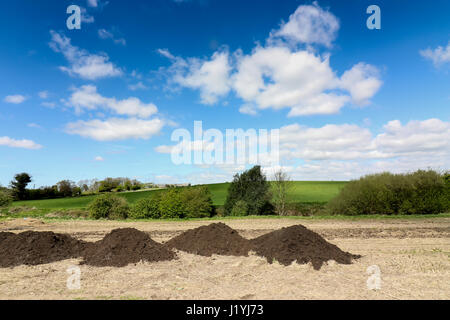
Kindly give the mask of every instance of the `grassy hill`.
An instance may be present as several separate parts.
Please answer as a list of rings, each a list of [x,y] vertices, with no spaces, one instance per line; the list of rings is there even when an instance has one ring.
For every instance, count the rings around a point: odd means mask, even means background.
[[[338,194],[339,190],[344,186],[346,182],[330,181],[295,181],[293,186],[288,195],[289,202],[327,202]],[[79,209],[86,208],[88,205],[97,195],[89,195],[80,197],[43,200],[18,201],[13,203],[13,206],[22,206],[35,207],[38,209]],[[211,184],[207,186],[211,192],[214,205],[220,206],[224,204],[226,199],[229,183],[221,183],[219,184]],[[131,204],[150,195],[154,192],[161,192],[161,190],[149,190],[145,191],[118,193],[118,195],[125,198]]]

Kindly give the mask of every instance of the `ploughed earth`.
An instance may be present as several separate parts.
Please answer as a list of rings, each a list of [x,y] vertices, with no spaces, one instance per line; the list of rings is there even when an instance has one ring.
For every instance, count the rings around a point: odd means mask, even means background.
[[[450,218],[371,220],[348,221],[340,220],[287,219],[252,219],[213,221],[145,222],[93,221],[59,221],[27,219],[7,220],[0,221],[0,299],[252,299],[450,299]],[[73,268],[79,268],[80,288],[72,289],[67,286]],[[375,276],[380,278],[376,291],[368,286]]]

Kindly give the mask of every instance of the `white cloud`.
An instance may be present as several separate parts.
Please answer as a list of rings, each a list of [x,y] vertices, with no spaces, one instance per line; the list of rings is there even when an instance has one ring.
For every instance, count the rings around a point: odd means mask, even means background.
[[[131,97],[122,100],[118,100],[115,98],[108,98],[101,95],[97,92],[96,86],[90,85],[85,85],[80,88],[76,88],[69,99],[66,103],[69,106],[74,107],[77,113],[80,113],[84,110],[95,110],[101,107],[108,109],[120,115],[137,116],[143,118],[147,118],[157,113],[158,109],[153,103],[146,104],[136,97]]]
[[[378,70],[374,67],[370,65],[363,63],[358,63],[348,70],[342,75],[340,83],[340,87],[349,91],[351,95],[352,99],[354,103],[360,105],[364,105],[369,103],[369,99],[374,96],[381,86],[382,82],[379,78],[379,74]]]
[[[376,145],[384,151],[390,153],[395,153],[395,155],[408,156],[414,157],[418,155],[446,157],[450,160],[450,123],[437,119],[429,119],[422,121],[411,121],[403,126],[399,120],[389,121],[384,127],[384,132],[378,135],[375,140]]]
[[[49,92],[47,91],[40,91],[38,94],[41,99],[47,99],[49,96]]]
[[[237,94],[248,103],[254,103],[259,109],[274,108],[272,109],[290,108],[289,116],[296,116],[318,114],[335,114],[353,98],[354,103],[364,104],[376,93],[381,85],[381,81],[377,77],[377,68],[366,64],[360,63],[343,74],[342,80],[338,78],[330,66],[328,57],[322,57],[311,52],[302,50],[294,51],[286,47],[278,46],[274,47],[258,47],[249,55],[243,55],[238,58],[237,71],[233,76],[233,87]],[[347,95],[346,89],[351,95]]]
[[[249,115],[253,115],[253,116],[258,114],[258,113],[254,105],[250,104],[245,104],[241,106],[239,110],[240,113]]]
[[[287,41],[295,44],[299,43],[310,44],[321,44],[327,46],[331,46],[331,44],[334,39],[339,28],[339,21],[334,15],[329,12],[321,9],[315,1],[313,5],[300,5],[290,17],[288,22],[282,24],[278,30],[272,31],[271,36],[269,40],[279,37],[286,39]]]
[[[87,0],[87,2],[88,6],[93,7],[97,7],[98,5],[98,1],[96,0]]]
[[[450,41],[449,41],[446,47],[439,46],[435,49],[434,50],[430,48],[423,50],[419,52],[423,57],[433,62],[433,64],[437,67],[441,66],[442,64],[449,63],[450,61]]]
[[[159,133],[165,123],[160,119],[145,120],[133,118],[127,119],[111,118],[104,121],[98,120],[82,121],[82,120],[72,123],[66,124],[66,133],[79,135],[86,138],[90,138],[99,141],[125,140],[128,139],[148,139]]]
[[[81,7],[81,22],[84,23],[93,23],[95,20],[93,16],[89,14],[88,14],[87,10],[83,7]]]
[[[16,148],[32,149],[36,150],[42,148],[42,146],[30,140],[25,139],[21,140],[12,139],[12,138],[5,136],[1,137],[0,138],[0,146],[4,146]]]
[[[101,78],[118,76],[122,75],[122,70],[109,61],[108,55],[104,54],[92,54],[71,44],[71,40],[65,36],[52,30],[50,31],[52,39],[49,45],[55,52],[62,53],[71,66],[67,67],[63,66],[59,69],[73,76],[75,75],[84,79],[93,80]]]
[[[9,95],[4,98],[4,102],[9,103],[16,104],[20,104],[24,102],[27,98],[25,96],[21,95]]]
[[[416,120],[403,124],[397,120],[390,121],[382,127],[381,132],[376,134],[366,128],[351,124],[328,124],[321,127],[309,127],[295,123],[280,128],[279,145],[279,154],[282,161],[279,165],[288,171],[295,179],[308,180],[352,179],[366,174],[386,171],[397,172],[405,172],[420,169],[434,168],[438,170],[450,168],[450,122],[446,122],[439,119],[429,119],[421,121]],[[169,154],[173,152],[182,152],[181,143],[171,146],[159,146],[155,150],[160,153]],[[203,166],[219,169],[231,173],[244,170],[236,164],[224,165]],[[264,162],[264,154],[257,154],[267,173],[277,169],[268,164],[275,162],[268,161]],[[188,150],[213,150],[215,145],[211,145],[209,149],[203,143],[203,148],[200,140]]]
[[[104,161],[104,158],[100,156],[96,156],[94,159],[95,161],[100,162]]]
[[[280,152],[282,156],[306,160],[343,160],[366,159],[385,159],[399,157],[407,157],[426,156],[430,158],[447,157],[450,161],[450,123],[437,119],[429,119],[422,121],[411,121],[404,125],[398,120],[389,121],[383,128],[383,132],[375,136],[366,128],[348,124],[339,125],[329,124],[319,128],[311,128],[294,124],[280,128]]]
[[[139,83],[133,84],[128,85],[128,88],[133,91],[141,90],[145,90],[149,88],[148,87],[144,85],[142,81],[137,82]]]
[[[115,38],[114,34],[111,32],[105,29],[99,29],[98,32],[98,36],[102,39],[111,39],[116,44],[120,44],[124,46],[126,45],[126,40],[123,38]]]
[[[160,49],[157,51],[162,55],[172,60],[173,64],[168,70],[172,77],[171,81],[179,86],[200,90],[201,102],[208,105],[216,103],[220,97],[225,96],[230,90],[229,75],[231,68],[229,61],[229,55],[227,51],[219,52],[215,52],[210,59],[189,58],[185,59],[173,56],[168,50]]]
[[[172,55],[167,49],[159,49],[158,52],[172,61],[172,65],[166,70],[170,76],[170,82],[193,89],[200,90],[201,99],[204,104],[215,104],[219,97],[225,96],[232,89],[245,103],[240,109],[240,113],[255,114],[257,109],[290,109],[288,117],[320,114],[324,115],[338,113],[345,105],[352,104],[364,106],[370,103],[371,98],[377,93],[382,84],[377,67],[360,61],[340,76],[330,65],[330,54],[320,54],[311,46],[315,44],[330,46],[339,28],[339,22],[335,16],[314,3],[313,5],[300,5],[287,23],[283,23],[278,30],[272,31],[265,46],[257,45],[250,54],[244,54],[240,49],[231,55],[226,51],[216,51],[210,59],[188,58],[186,59]],[[306,44],[306,48],[299,48],[298,43]]]

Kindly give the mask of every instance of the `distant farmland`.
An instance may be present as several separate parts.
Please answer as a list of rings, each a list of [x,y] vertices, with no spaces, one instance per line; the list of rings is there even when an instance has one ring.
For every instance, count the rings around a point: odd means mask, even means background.
[[[338,192],[347,182],[333,181],[295,181],[293,186],[288,195],[289,202],[303,203],[312,202],[327,202],[339,193]],[[22,206],[35,207],[39,209],[82,209],[87,207],[88,205],[97,195],[89,195],[80,197],[42,200],[20,201],[14,202],[13,206]],[[221,183],[219,184],[211,184],[207,186],[211,192],[214,205],[219,206],[223,205],[226,199],[229,183]],[[163,190],[149,190],[145,191],[118,193],[119,196],[126,198],[131,205],[140,199],[148,196],[155,192],[160,192]]]

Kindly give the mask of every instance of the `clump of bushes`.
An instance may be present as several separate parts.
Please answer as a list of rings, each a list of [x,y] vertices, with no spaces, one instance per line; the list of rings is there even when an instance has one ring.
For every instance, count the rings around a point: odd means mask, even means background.
[[[153,196],[149,197],[140,199],[136,203],[131,209],[129,217],[135,219],[157,219],[161,217],[160,213],[159,208],[160,193],[157,193]]]
[[[130,217],[136,219],[141,219],[148,218],[152,219],[165,218],[198,218],[209,217],[214,214],[214,207],[209,189],[205,186],[198,186],[196,187],[170,188],[164,191],[156,192],[151,196],[147,198],[139,200],[133,207],[130,213]]]
[[[331,214],[357,215],[384,214],[390,215],[403,214],[407,215],[414,214],[436,214],[449,210],[449,185],[446,181],[446,176],[432,170],[419,170],[413,173],[401,174],[383,173],[364,176],[358,180],[352,181],[345,185],[337,197],[331,200],[327,207]]]
[[[11,194],[8,190],[4,189],[5,190],[0,190],[0,208],[7,207],[11,204],[13,200],[13,196]]]
[[[227,198],[224,207],[225,215],[231,215],[239,213],[243,213],[244,205],[241,203],[244,202],[247,206],[247,210],[245,211],[245,215],[255,215],[272,214],[274,210],[273,206],[270,202],[271,199],[270,186],[265,176],[262,172],[260,166],[254,166],[254,167],[240,174],[236,174],[228,190]],[[237,204],[238,206],[233,213],[233,210]]]
[[[90,204],[88,208],[89,212],[91,218],[98,219],[104,218],[105,219],[126,219],[129,214],[130,208],[125,198],[109,194],[105,194],[95,198]]]

